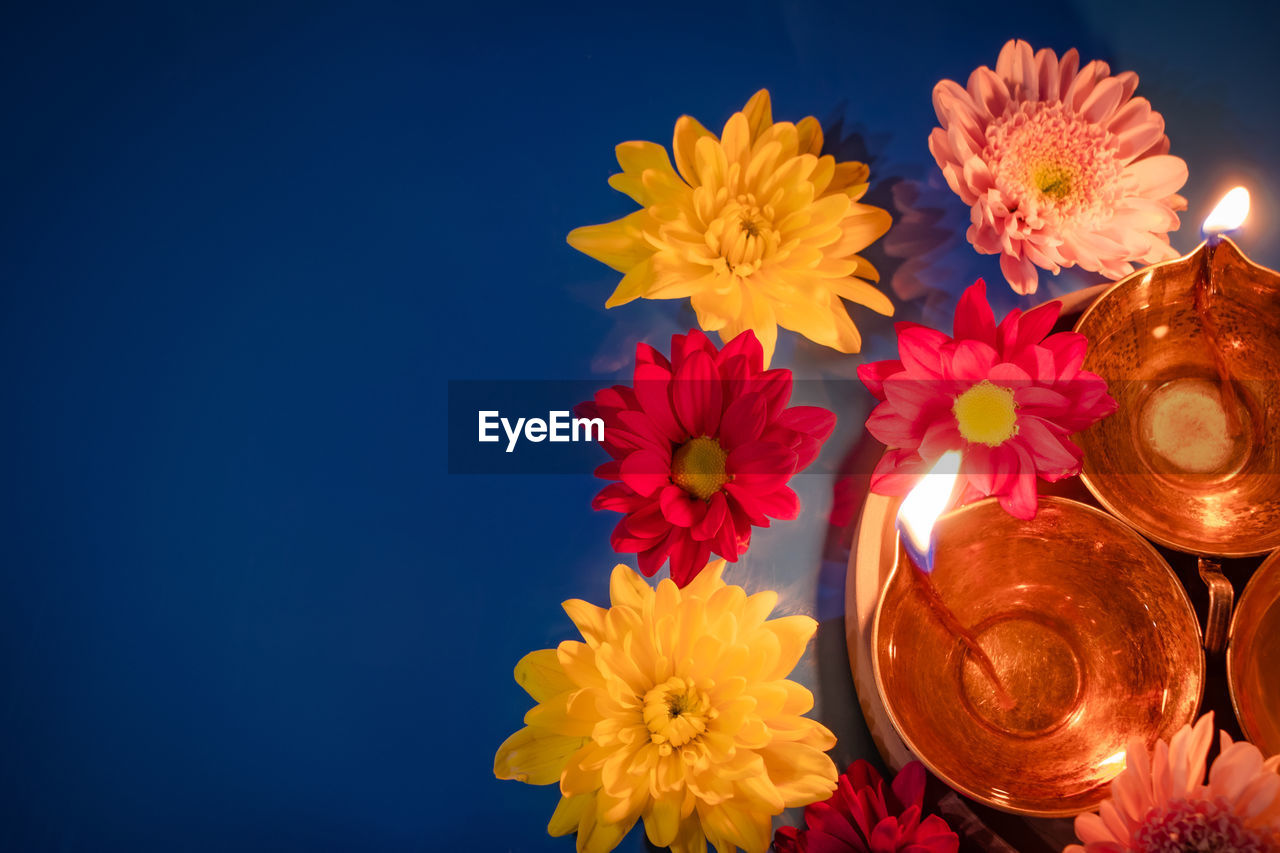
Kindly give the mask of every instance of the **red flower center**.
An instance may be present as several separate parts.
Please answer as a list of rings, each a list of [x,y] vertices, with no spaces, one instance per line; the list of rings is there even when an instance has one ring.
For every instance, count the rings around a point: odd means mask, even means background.
[[[671,470],[671,481],[693,496],[702,500],[708,500],[732,478],[726,471],[727,455],[715,439],[704,436],[691,439],[674,452]]]

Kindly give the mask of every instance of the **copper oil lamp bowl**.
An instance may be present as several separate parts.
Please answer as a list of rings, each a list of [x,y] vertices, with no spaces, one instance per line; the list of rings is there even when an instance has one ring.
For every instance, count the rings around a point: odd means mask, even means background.
[[[1231,700],[1243,733],[1266,756],[1280,754],[1280,552],[1275,552],[1262,563],[1247,584],[1232,618],[1226,664]]]
[[[1222,237],[1216,245],[1203,244],[1191,255],[1144,268],[1117,282],[1084,312],[1075,329],[1090,340],[1084,367],[1105,378],[1119,410],[1076,437],[1084,452],[1082,480],[1102,506],[1166,547],[1203,556],[1238,557],[1258,555],[1280,547],[1280,283],[1280,274],[1251,263],[1231,240]]]
[[[898,561],[880,599],[870,634],[875,683],[889,718],[905,745],[948,785],[978,801],[1014,813],[1043,817],[1072,815],[1097,806],[1107,795],[1109,782],[1124,767],[1124,749],[1129,738],[1166,739],[1192,719],[1201,701],[1205,670],[1200,628],[1185,589],[1159,553],[1130,527],[1095,508],[1063,498],[1042,496],[1034,520],[1018,520],[991,498],[948,512],[935,525],[935,565],[930,577],[937,592],[989,656],[1008,694],[1003,700],[966,649],[929,610],[921,576],[899,545]]]

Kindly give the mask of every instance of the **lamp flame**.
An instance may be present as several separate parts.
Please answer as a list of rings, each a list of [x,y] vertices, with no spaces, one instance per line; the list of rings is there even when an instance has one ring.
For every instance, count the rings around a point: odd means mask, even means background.
[[[1229,191],[1212,210],[1202,225],[1202,234],[1209,238],[1218,237],[1227,232],[1233,231],[1241,227],[1248,215],[1250,206],[1250,194],[1244,186],[1237,186]]]
[[[933,569],[934,551],[932,534],[936,520],[948,508],[957,481],[962,457],[960,451],[949,451],[942,455],[932,467],[920,480],[902,502],[897,517],[897,525],[903,544],[911,558],[920,569],[927,572]]]

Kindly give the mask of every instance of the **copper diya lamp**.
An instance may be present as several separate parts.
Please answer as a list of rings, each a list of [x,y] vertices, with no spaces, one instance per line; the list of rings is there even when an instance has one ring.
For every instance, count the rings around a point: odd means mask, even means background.
[[[1224,233],[1239,227],[1248,213],[1248,192],[1238,187],[1223,199],[1204,223],[1205,242],[1187,256],[1147,267],[1117,282],[1082,315],[1075,329],[1091,341],[1084,367],[1104,377],[1120,409],[1077,437],[1084,451],[1082,481],[1103,506],[1164,546],[1200,556],[1200,572],[1211,593],[1207,646],[1215,653],[1225,647],[1233,590],[1211,557],[1245,557],[1280,548],[1280,386],[1275,379],[1280,357],[1280,274],[1252,263]]]
[[[1250,579],[1241,597],[1231,622],[1230,639],[1226,659],[1228,681],[1233,707],[1245,736],[1267,756],[1280,754],[1280,552],[1276,552],[1263,562]]]
[[[1199,626],[1185,590],[1160,554],[1131,528],[1095,508],[1061,498],[1041,497],[1037,516],[1028,522],[1010,516],[991,498],[937,516],[948,503],[953,479],[931,472],[903,502],[898,521],[902,533],[897,562],[880,598],[872,628],[871,654],[876,684],[889,718],[906,745],[940,779],[971,798],[1006,811],[1037,816],[1069,816],[1094,807],[1107,796],[1109,781],[1123,768],[1125,743],[1132,737],[1167,738],[1192,719],[1202,696],[1205,663]]]

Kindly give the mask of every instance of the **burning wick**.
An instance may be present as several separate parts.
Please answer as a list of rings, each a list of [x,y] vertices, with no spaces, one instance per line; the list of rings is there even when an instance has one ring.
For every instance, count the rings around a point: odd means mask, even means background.
[[[1235,187],[1224,196],[1210,213],[1202,225],[1202,233],[1206,238],[1206,247],[1202,257],[1202,268],[1194,289],[1194,308],[1202,329],[1202,336],[1220,381],[1220,398],[1227,420],[1227,431],[1231,436],[1239,435],[1241,427],[1237,393],[1220,339],[1217,325],[1211,313],[1211,303],[1217,292],[1216,270],[1213,262],[1214,256],[1224,234],[1238,229],[1247,217],[1250,205],[1249,193],[1245,187]]]
[[[1001,681],[992,661],[982,648],[973,632],[964,626],[943,600],[931,577],[934,561],[934,544],[932,535],[934,524],[950,502],[959,470],[962,455],[956,451],[949,451],[941,456],[903,501],[897,517],[897,526],[903,548],[913,568],[914,586],[943,628],[965,647],[994,687],[997,702],[1004,711],[1016,707],[1016,702]]]

